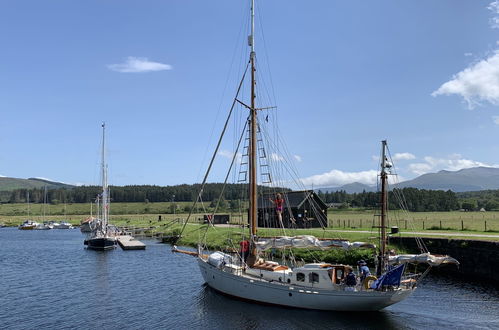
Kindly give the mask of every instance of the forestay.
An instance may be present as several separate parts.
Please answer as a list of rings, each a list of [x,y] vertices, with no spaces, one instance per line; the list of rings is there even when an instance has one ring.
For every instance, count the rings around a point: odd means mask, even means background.
[[[452,264],[459,265],[459,262],[455,259],[451,257],[446,255],[442,256],[433,255],[429,253],[425,253],[421,254],[409,254],[390,256],[389,257],[388,263],[392,265],[394,264],[411,263],[416,263],[414,264],[423,263],[428,264],[431,266],[439,266],[445,264]]]
[[[255,244],[258,251],[264,251],[273,248],[283,249],[284,248],[316,248],[321,249],[340,248],[347,250],[358,248],[362,248],[375,249],[376,247],[374,244],[362,242],[351,242],[344,240],[320,239],[310,235],[301,235],[292,237],[288,236],[284,236],[268,238],[258,238]]]

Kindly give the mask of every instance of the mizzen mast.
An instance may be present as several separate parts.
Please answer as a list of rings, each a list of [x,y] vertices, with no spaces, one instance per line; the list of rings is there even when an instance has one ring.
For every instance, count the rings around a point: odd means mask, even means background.
[[[377,274],[378,278],[383,272],[385,267],[386,259],[387,230],[387,207],[388,203],[387,184],[387,180],[388,176],[387,169],[392,166],[387,160],[386,153],[387,143],[386,139],[382,141],[381,170],[380,176],[381,182],[381,201],[380,230],[380,249],[378,257],[378,261]]]

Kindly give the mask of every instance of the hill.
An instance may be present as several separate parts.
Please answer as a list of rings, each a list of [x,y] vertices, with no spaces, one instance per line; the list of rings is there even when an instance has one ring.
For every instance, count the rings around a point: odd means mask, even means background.
[[[332,192],[340,191],[344,191],[349,194],[356,193],[360,193],[364,191],[367,192],[372,192],[376,191],[376,187],[375,186],[371,186],[357,182],[353,182],[355,183],[352,183],[337,187],[321,188],[315,189],[315,191],[320,191],[325,193]]]
[[[47,187],[47,189],[69,188],[73,188],[75,186],[57,182],[55,182],[43,179],[35,178],[31,178],[27,179],[4,177],[0,177],[0,192],[8,192],[13,191],[19,189],[30,189]]]

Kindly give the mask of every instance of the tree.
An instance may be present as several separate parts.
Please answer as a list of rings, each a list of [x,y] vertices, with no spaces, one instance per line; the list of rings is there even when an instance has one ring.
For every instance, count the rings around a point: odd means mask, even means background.
[[[472,211],[476,208],[476,204],[474,202],[464,201],[466,202],[462,202],[461,207],[463,209],[467,211]]]

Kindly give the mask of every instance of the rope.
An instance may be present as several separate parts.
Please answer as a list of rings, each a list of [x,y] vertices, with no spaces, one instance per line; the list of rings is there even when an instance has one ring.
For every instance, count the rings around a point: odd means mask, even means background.
[[[213,164],[216,157],[225,133],[234,108],[237,102],[237,98],[241,89],[242,84],[245,78],[250,63],[248,62],[242,78],[239,85],[231,107],[228,116],[226,120],[220,137],[212,157],[209,165],[202,182],[201,188],[196,199],[182,228],[180,235],[182,234],[186,226],[190,219],[194,209],[203,192],[207,179]]]

